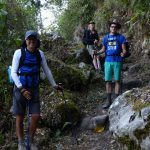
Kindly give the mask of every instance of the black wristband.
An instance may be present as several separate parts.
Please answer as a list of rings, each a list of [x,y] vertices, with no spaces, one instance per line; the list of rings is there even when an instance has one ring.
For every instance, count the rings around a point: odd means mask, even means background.
[[[21,91],[20,89],[21,94],[22,94],[26,91],[28,91],[26,89],[22,89]]]
[[[24,88],[22,86],[18,88],[19,90],[20,91]]]

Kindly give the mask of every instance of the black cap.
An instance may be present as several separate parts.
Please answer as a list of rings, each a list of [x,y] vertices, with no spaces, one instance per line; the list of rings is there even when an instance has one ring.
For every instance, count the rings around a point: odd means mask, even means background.
[[[119,30],[121,28],[121,24],[118,22],[117,21],[115,18],[114,20],[109,22],[108,25],[109,23],[109,27],[113,24],[115,24]]]
[[[35,36],[33,37],[38,38],[38,33],[36,31],[30,30],[26,32],[25,36],[25,40],[30,36]]]
[[[90,21],[89,24],[95,24],[95,22],[94,21]]]

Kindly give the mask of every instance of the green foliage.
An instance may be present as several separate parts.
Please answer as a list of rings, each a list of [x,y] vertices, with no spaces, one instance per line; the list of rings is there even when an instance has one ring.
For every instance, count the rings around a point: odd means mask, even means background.
[[[5,60],[8,58],[12,59],[12,57],[10,57],[14,51],[16,49],[20,47],[21,43],[24,38],[24,34],[26,30],[31,29],[37,29],[38,24],[37,23],[37,16],[38,8],[34,5],[28,0],[13,0],[11,1],[1,1],[0,4],[0,44],[1,42],[0,49],[0,62],[6,63],[5,62]]]
[[[90,0],[81,0],[83,1],[77,0],[68,0],[68,6],[64,11],[62,14],[59,19],[59,30],[62,36],[69,40],[73,39],[73,34],[75,30],[75,29],[79,24],[84,25],[90,20],[95,20],[97,29],[101,32],[108,32],[107,29],[107,23],[114,18],[118,19],[121,23],[122,24],[126,24],[126,28],[128,33],[132,33],[136,34],[140,33],[145,34],[149,34],[150,22],[150,14],[149,7],[150,5],[149,0],[141,1],[143,0],[131,0],[133,1],[127,0],[99,0],[94,1]],[[53,3],[54,1],[56,5],[61,4],[64,2],[61,0],[53,0]],[[135,32],[137,27],[139,32]]]
[[[0,145],[4,143],[4,136],[0,131]]]
[[[65,128],[72,123],[73,125],[77,125],[76,124],[79,120],[81,116],[80,111],[76,104],[75,103],[71,101],[67,101],[65,104],[65,102],[57,106],[56,110],[58,110],[58,111],[61,115],[62,130],[63,129]]]
[[[3,109],[9,107],[10,107],[11,95],[11,86],[8,84],[7,71],[5,66],[0,65],[1,70],[0,71],[0,75],[1,73],[0,78],[0,95],[1,99],[0,104],[0,108]]]
[[[67,0],[48,0],[48,3],[53,4],[58,6],[62,6]]]
[[[94,1],[82,0],[69,0],[68,2],[68,6],[60,17],[59,20],[58,25],[59,23],[59,29],[62,36],[69,40],[71,40],[73,38],[73,34],[76,26],[80,23],[84,24],[88,22],[93,19],[93,15],[97,7],[98,0]]]

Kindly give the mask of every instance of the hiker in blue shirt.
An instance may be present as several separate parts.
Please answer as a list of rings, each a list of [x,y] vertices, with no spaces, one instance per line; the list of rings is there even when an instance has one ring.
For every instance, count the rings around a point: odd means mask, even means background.
[[[39,88],[39,82],[40,66],[41,66],[49,81],[53,88],[59,90],[63,90],[60,86],[56,84],[51,72],[51,71],[48,66],[43,51],[39,50],[40,45],[40,41],[38,38],[38,33],[32,30],[30,30],[26,32],[25,36],[25,40],[22,45],[21,49],[16,50],[13,57],[11,73],[12,78],[14,82],[13,99],[13,113],[16,117],[16,131],[18,139],[18,150],[23,150],[27,149],[25,147],[23,133],[23,121],[25,116],[26,110],[27,107],[28,109],[28,120],[29,118],[29,113],[31,116],[31,122],[29,128],[29,135],[28,140],[30,140],[30,149],[33,150],[37,150],[37,148],[34,143],[33,140],[34,136],[40,116],[40,109]]]
[[[117,97],[119,95],[120,91],[120,81],[122,66],[123,57],[125,57],[126,53],[126,48],[125,44],[126,40],[124,36],[123,35],[118,33],[117,31],[121,28],[121,26],[115,19],[114,21],[109,23],[109,25],[110,33],[106,35],[103,39],[103,46],[99,53],[104,53],[105,51],[105,66],[104,70],[105,74],[106,88],[107,98],[106,102],[103,106],[104,109],[108,109],[112,102],[112,97],[111,99],[113,89],[112,84],[113,77],[114,77],[115,85],[115,97]]]

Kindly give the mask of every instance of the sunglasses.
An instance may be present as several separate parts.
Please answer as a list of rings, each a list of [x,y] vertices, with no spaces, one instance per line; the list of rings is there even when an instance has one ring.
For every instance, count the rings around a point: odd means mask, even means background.
[[[117,26],[109,26],[112,28],[117,28]]]

